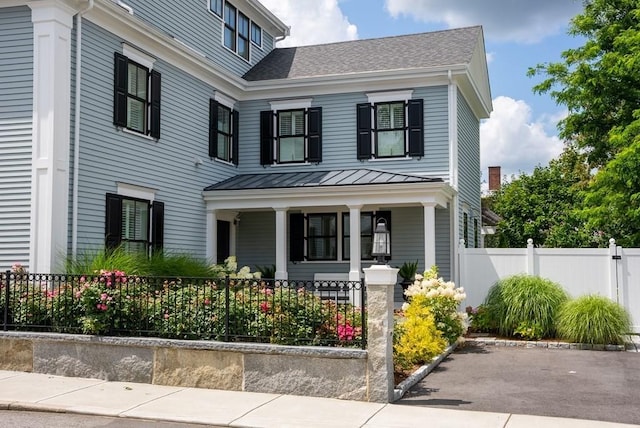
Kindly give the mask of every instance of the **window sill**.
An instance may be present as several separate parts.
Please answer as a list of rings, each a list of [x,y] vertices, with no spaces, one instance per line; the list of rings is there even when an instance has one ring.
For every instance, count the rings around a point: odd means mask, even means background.
[[[391,157],[375,158],[371,158],[367,160],[370,162],[382,162],[401,161],[407,161],[412,160],[415,158],[410,156],[405,156],[403,157]]]
[[[115,127],[124,133],[137,136],[151,141],[157,142],[158,140],[148,135],[143,134],[135,131],[129,130],[128,128],[120,127]]]
[[[287,167],[291,167],[308,165],[312,165],[312,163],[308,162],[292,162],[290,163],[275,163],[265,166],[275,167],[273,168]]]
[[[233,163],[234,162],[223,160],[225,159],[215,158],[214,156],[213,160],[214,162],[229,166],[234,167],[238,166]]]

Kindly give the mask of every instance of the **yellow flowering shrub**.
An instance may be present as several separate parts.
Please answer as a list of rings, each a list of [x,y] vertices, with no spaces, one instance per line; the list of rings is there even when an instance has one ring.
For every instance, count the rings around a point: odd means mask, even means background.
[[[416,295],[406,307],[404,314],[404,318],[397,322],[394,329],[394,362],[401,370],[407,370],[418,364],[423,364],[428,362],[436,356],[442,353],[445,349],[447,344],[446,340],[442,337],[442,333],[436,328],[435,319],[430,308],[422,300],[427,298],[423,295]]]

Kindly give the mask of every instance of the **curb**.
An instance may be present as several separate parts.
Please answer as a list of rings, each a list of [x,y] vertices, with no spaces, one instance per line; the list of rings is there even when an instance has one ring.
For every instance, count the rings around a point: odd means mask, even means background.
[[[433,358],[429,364],[422,366],[394,388],[393,395],[393,403],[404,396],[408,390],[420,381],[439,365],[441,361],[454,351],[457,346],[457,342],[445,349],[443,353]]]
[[[494,337],[466,337],[464,342],[469,342],[481,344],[486,346],[507,347],[530,348],[566,349],[575,350],[617,351],[638,352],[638,346],[635,342],[630,342],[625,345],[610,345],[579,343],[574,343],[558,341],[529,341],[505,339],[498,339]]]

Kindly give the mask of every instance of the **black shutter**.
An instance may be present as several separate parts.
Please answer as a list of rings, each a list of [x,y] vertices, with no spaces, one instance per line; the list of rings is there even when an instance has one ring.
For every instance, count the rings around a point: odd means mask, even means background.
[[[154,201],[152,204],[152,215],[151,246],[153,252],[161,251],[163,247],[164,237],[164,203],[162,202]]]
[[[271,165],[273,162],[273,140],[274,136],[273,121],[273,111],[262,111],[260,114],[260,165]]]
[[[424,137],[423,114],[423,99],[408,100],[408,120],[409,142],[409,156],[420,157],[424,157]]]
[[[127,92],[128,70],[128,58],[115,51],[114,56],[114,96],[113,121],[116,126],[126,127],[127,123]]]
[[[289,219],[289,229],[290,227],[289,237],[290,261],[304,261],[304,215],[301,213],[291,213]]]
[[[232,113],[232,137],[231,160],[233,164],[238,165],[239,161],[239,112],[234,110]]]
[[[122,233],[122,198],[118,195],[108,193],[106,196],[105,225],[105,247],[108,249],[114,249],[120,245]]]
[[[151,72],[151,78],[150,121],[150,133],[151,137],[158,139],[160,138],[160,122],[161,82],[161,74],[153,69]]]
[[[370,159],[372,154],[371,149],[371,104],[367,103],[365,104],[357,104],[357,159],[363,160]]]
[[[385,219],[388,231],[391,232],[392,230],[391,215],[391,211],[377,211],[375,214],[375,218],[374,231],[375,229],[375,224],[377,224],[378,219],[383,218]],[[390,234],[391,241],[390,248],[390,254],[392,254],[392,245],[393,239],[391,233]],[[391,256],[388,256],[384,259],[388,261],[391,260]]]
[[[212,158],[217,157],[217,146],[218,124],[218,102],[210,98],[209,126],[209,157]]]
[[[322,161],[322,140],[321,136],[322,130],[322,107],[308,108],[308,162],[318,163]]]

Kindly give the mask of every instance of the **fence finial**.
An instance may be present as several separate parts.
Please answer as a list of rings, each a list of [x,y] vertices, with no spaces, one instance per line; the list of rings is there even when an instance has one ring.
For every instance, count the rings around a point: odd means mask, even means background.
[[[528,238],[527,241],[527,245],[533,245],[533,240],[532,238]]]
[[[614,238],[610,238],[609,240],[609,244],[611,245],[615,245],[616,241]]]

